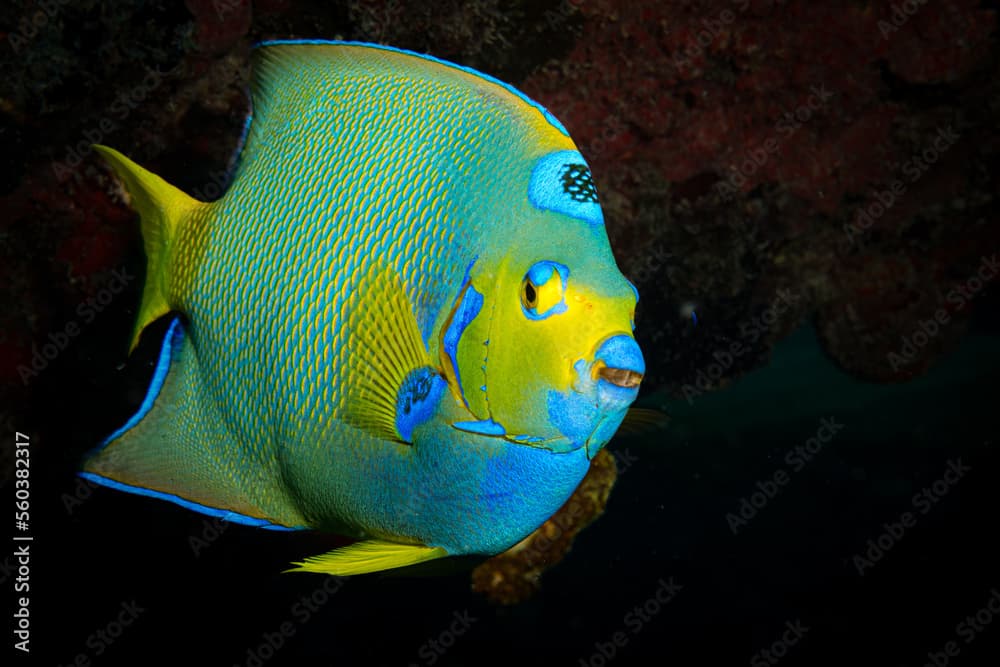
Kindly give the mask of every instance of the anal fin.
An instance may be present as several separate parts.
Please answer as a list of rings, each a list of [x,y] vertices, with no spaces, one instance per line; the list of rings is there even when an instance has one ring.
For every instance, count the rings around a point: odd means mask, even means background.
[[[448,555],[444,548],[405,544],[373,539],[357,542],[321,555],[306,558],[305,561],[292,563],[297,566],[285,572],[308,572],[329,574],[339,576],[348,576],[392,569],[437,559]]]
[[[85,459],[83,476],[91,481],[119,490],[173,502],[187,508],[234,522],[271,529],[296,529],[305,527],[305,520],[284,494],[269,470],[247,454],[227,427],[202,380],[197,354],[179,319],[175,319],[168,329],[151,383],[140,409],[126,424],[111,435]]]

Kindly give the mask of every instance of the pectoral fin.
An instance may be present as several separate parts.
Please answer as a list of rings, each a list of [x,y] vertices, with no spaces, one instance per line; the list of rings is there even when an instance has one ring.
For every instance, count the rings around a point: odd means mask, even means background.
[[[669,422],[669,416],[659,410],[644,408],[629,408],[618,432],[623,435],[645,435],[666,428]]]
[[[379,540],[365,540],[343,547],[322,555],[310,557],[301,562],[292,563],[297,566],[285,572],[305,572],[322,573],[340,576],[348,576],[398,568],[444,557],[448,555],[444,548],[403,544]]]
[[[411,443],[414,428],[431,417],[447,385],[447,381],[433,365],[421,336],[414,312],[403,285],[393,270],[376,260],[372,269],[359,284],[355,297],[360,307],[353,310],[349,324],[351,334],[348,358],[353,360],[343,416],[347,422],[365,430],[379,438],[404,443]]]

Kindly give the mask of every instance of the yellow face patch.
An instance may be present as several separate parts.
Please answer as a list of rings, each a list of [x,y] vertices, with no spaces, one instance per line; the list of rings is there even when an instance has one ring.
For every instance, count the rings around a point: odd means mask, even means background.
[[[567,265],[543,259],[522,272],[509,265],[496,285],[494,296],[495,302],[483,363],[485,383],[483,387],[485,414],[479,416],[501,425],[505,435],[517,441],[527,438],[540,442],[564,438],[564,434],[552,418],[552,395],[593,394],[591,404],[597,406],[596,380],[591,380],[590,369],[606,362],[594,360],[598,350],[606,340],[616,337],[631,337],[631,320],[636,301],[628,288],[611,297],[575,278]],[[584,375],[579,375],[582,367],[588,369]]]

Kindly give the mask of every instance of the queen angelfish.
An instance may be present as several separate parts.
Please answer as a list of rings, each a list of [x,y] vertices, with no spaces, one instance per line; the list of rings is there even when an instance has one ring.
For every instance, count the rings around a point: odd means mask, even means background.
[[[564,127],[543,107],[493,77],[427,56],[362,42],[266,42],[253,50],[252,114],[228,191],[211,204],[197,201],[112,149],[96,147],[123,182],[141,219],[148,270],[131,348],[151,321],[172,317],[147,395],[137,413],[86,458],[83,476],[108,487],[168,500],[234,522],[271,529],[330,531],[360,540],[296,564],[298,570],[347,575],[398,567],[450,555],[501,553],[524,538],[562,506],[586,474],[590,461],[618,429],[635,397],[645,368],[632,332],[637,293],[616,266],[589,168]]]

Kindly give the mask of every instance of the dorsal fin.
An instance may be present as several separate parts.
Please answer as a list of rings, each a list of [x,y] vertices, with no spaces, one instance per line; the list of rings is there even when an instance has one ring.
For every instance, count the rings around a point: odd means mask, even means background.
[[[264,108],[276,86],[281,85],[282,76],[289,74],[306,65],[321,65],[329,68],[332,61],[331,53],[345,53],[352,48],[381,54],[385,58],[394,58],[402,63],[411,58],[461,72],[501,88],[524,104],[535,109],[551,127],[564,137],[569,138],[568,130],[546,108],[511,85],[483,72],[426,54],[379,44],[356,41],[303,39],[299,40],[270,40],[256,44],[252,53],[251,62],[252,69],[251,92],[254,107]]]

